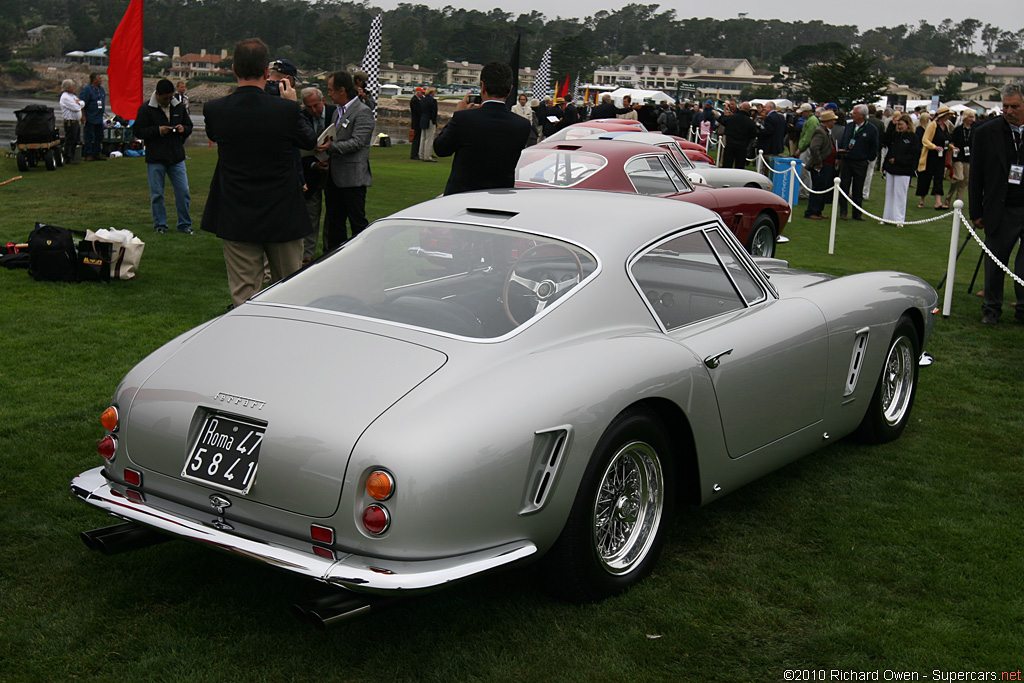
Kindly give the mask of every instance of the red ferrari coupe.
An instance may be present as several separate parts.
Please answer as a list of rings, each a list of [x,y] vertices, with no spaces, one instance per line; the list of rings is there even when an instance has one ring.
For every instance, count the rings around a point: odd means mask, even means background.
[[[546,187],[592,189],[660,196],[700,205],[717,212],[740,241],[755,256],[774,256],[776,240],[790,218],[791,208],[783,199],[765,190],[745,187],[719,188],[691,184],[668,152],[663,149],[640,143],[593,139],[565,142],[546,142],[527,148],[522,152],[516,171],[516,187]]]

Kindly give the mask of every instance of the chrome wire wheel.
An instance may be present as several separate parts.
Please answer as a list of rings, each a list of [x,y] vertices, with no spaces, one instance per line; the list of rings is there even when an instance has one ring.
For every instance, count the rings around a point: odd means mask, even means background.
[[[755,222],[751,230],[747,246],[748,251],[752,256],[770,257],[774,257],[776,242],[776,236],[774,224],[768,216],[761,216]]]
[[[639,440],[625,444],[612,458],[601,477],[593,511],[593,541],[599,562],[604,570],[615,575],[627,574],[643,561],[655,541],[664,511],[664,477],[658,453],[649,445]]]
[[[887,425],[894,426],[900,423],[906,415],[911,405],[915,378],[915,369],[917,360],[913,343],[907,336],[900,336],[893,342],[884,366],[881,391],[881,403],[883,419]]]

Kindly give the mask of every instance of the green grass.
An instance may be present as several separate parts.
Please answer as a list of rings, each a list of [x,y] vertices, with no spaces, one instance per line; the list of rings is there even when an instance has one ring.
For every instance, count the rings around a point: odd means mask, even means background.
[[[1024,327],[1005,317],[995,329],[979,325],[980,301],[965,291],[980,250],[972,243],[960,259],[951,318],[939,318],[929,349],[937,363],[924,370],[911,423],[900,441],[875,449],[841,441],[707,507],[680,514],[654,576],[627,594],[590,607],[554,603],[538,589],[544,579],[528,568],[478,579],[324,634],[300,626],[288,613],[289,604],[322,594],[319,585],[261,565],[176,542],[110,558],[86,550],[77,533],[110,523],[107,517],[71,499],[66,488],[71,476],[100,463],[94,447],[102,432],[98,419],[120,377],[146,354],[177,334],[224,311],[229,300],[220,243],[213,235],[152,235],[143,161],[128,159],[25,173],[23,179],[0,188],[0,241],[24,241],[36,220],[81,229],[113,226],[133,230],[148,243],[137,280],[106,285],[37,283],[21,271],[0,271],[0,568],[0,681],[123,681],[434,680],[438,681],[665,680],[781,681],[785,669],[958,671],[1017,671],[1024,651],[1022,409]],[[900,229],[868,223],[840,222],[835,256],[827,255],[828,221],[804,221],[800,206],[778,254],[798,267],[840,274],[898,268],[936,283],[945,271],[950,221]],[[373,150],[374,185],[367,197],[371,220],[440,193],[450,165],[410,162],[403,147]],[[189,166],[194,221],[199,222],[215,158],[213,149],[195,148]],[[868,208],[880,214],[884,187],[877,175]],[[12,159],[0,159],[0,182],[18,174]],[[293,358],[272,359],[301,368],[311,361],[298,351]],[[910,208],[909,220],[933,217],[935,211]]]

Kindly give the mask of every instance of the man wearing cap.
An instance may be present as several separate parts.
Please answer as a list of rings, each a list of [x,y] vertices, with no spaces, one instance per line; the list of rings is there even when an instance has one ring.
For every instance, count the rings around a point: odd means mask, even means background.
[[[414,96],[410,99],[410,127],[413,132],[411,143],[411,149],[410,160],[416,160],[420,159],[419,152],[422,132],[421,127],[421,102],[425,95],[425,89],[419,86],[415,88]]]
[[[826,110],[818,117],[820,125],[813,131],[807,152],[808,160],[806,166],[810,168],[812,180],[812,188],[817,192],[831,188],[835,174],[836,152],[832,130],[838,118],[833,110]],[[828,195],[823,193],[816,193],[809,196],[804,217],[812,219],[824,219],[823,211]]]
[[[324,191],[329,170],[328,141],[323,146],[309,150],[302,150],[301,154],[306,204],[313,230],[304,240],[302,265],[312,262],[319,239]],[[306,87],[301,92],[304,115],[309,119],[317,139],[333,121],[336,113],[336,105],[327,104],[320,89],[316,87]]]
[[[435,89],[429,88],[420,102],[420,121],[421,137],[419,153],[419,160],[426,162],[436,162],[432,155],[433,145],[435,135],[438,109],[437,102],[433,96]]]
[[[1006,265],[1015,246],[1019,245],[1014,267],[1017,278],[1024,278],[1024,177],[1024,83],[1006,85],[1002,90],[1002,115],[977,126],[972,151],[969,183],[970,219],[975,226],[985,230],[985,243],[996,259]],[[1005,276],[1001,268],[987,257],[985,263],[985,280],[982,324],[995,325],[1001,317]],[[1024,287],[1015,283],[1014,288],[1017,304],[1014,318],[1024,324]]]
[[[167,233],[167,213],[164,200],[165,179],[169,177],[174,190],[178,232],[191,235],[190,194],[186,170],[184,143],[194,128],[184,104],[175,104],[172,99],[175,92],[174,85],[168,79],[160,79],[149,102],[139,107],[133,127],[133,134],[145,142],[147,174],[151,197],[151,208],[155,233]]]
[[[201,223],[202,230],[215,233],[222,240],[229,287],[234,307],[240,305],[261,288],[264,281],[264,257],[268,261],[273,280],[286,277],[299,269],[302,255],[302,239],[311,231],[293,150],[314,147],[316,140],[313,130],[296,101],[294,89],[281,87],[281,97],[270,97],[265,89],[269,64],[269,52],[266,45],[256,37],[235,44],[233,70],[239,86],[232,94],[206,103],[204,110],[207,137],[217,143],[218,157]]]
[[[808,150],[814,130],[818,128],[820,124],[818,119],[814,114],[813,106],[808,103],[802,103],[798,109],[798,114],[803,120],[797,145],[798,155],[802,162],[801,179],[807,186],[813,186],[809,165],[809,155]],[[804,199],[810,196],[802,184],[800,190],[800,198]]]
[[[435,140],[434,151],[439,157],[454,156],[451,172],[444,191],[445,195],[481,189],[510,188],[514,186],[516,164],[529,136],[530,125],[526,120],[505,108],[505,99],[511,90],[513,70],[503,62],[491,61],[481,71],[481,106],[471,107],[468,94],[459,102],[451,119]]]
[[[283,95],[284,91],[290,90],[294,96],[297,77],[297,68],[289,59],[279,59],[270,63],[267,81],[277,85],[268,86],[268,92],[271,94],[279,94]],[[294,99],[293,96],[288,99]]]

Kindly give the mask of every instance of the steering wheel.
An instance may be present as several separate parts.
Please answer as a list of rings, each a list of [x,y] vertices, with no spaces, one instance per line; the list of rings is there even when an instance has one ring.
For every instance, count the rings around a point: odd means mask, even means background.
[[[580,282],[583,278],[583,269],[579,258],[574,251],[562,245],[549,243],[535,245],[524,252],[517,258],[507,273],[502,290],[502,298],[505,312],[509,320],[516,326],[521,324],[512,313],[509,306],[509,298],[510,286],[513,282],[528,290],[536,302],[535,315],[539,313],[560,294]],[[526,260],[537,253],[541,249],[558,249],[567,253],[572,257],[577,271],[574,277],[557,283],[550,279],[535,281],[516,273],[517,268]]]

